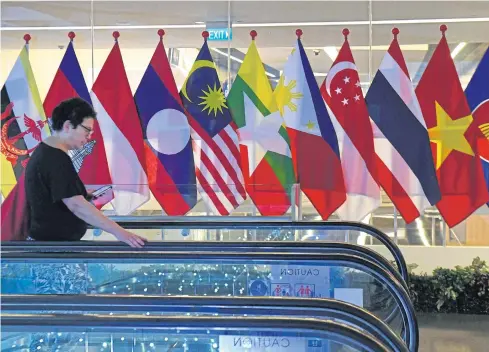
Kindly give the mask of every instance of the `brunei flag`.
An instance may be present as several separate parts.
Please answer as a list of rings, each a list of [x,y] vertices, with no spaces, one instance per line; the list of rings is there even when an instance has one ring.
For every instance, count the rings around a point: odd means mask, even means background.
[[[31,154],[40,142],[49,135],[49,128],[28,56],[28,42],[31,37],[27,34],[24,38],[26,42],[7,79],[1,91],[1,184],[1,190],[3,197],[7,197],[21,176]]]

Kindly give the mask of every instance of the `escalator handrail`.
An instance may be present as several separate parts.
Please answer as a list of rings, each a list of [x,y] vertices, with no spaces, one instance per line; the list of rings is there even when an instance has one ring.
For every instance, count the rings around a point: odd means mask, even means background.
[[[396,301],[403,319],[406,332],[406,342],[410,350],[417,350],[419,342],[418,326],[415,312],[408,293],[400,282],[388,271],[368,259],[354,255],[325,253],[320,255],[304,253],[299,254],[279,253],[258,253],[254,252],[246,253],[220,252],[167,252],[164,259],[157,253],[139,253],[135,252],[121,253],[75,252],[71,253],[63,252],[37,252],[33,253],[13,252],[11,253],[2,253],[1,262],[9,261],[14,262],[25,262],[32,260],[52,261],[66,263],[81,260],[99,263],[103,260],[107,262],[130,259],[131,263],[141,262],[146,263],[163,260],[167,261],[182,260],[195,260],[204,261],[215,260],[232,262],[256,260],[279,263],[288,262],[302,262],[307,261],[309,266],[315,263],[324,264],[328,262],[341,262],[342,266],[357,268],[359,267],[383,283],[387,288]]]
[[[144,317],[121,317],[105,315],[50,315],[46,316],[28,315],[4,315],[2,319],[2,331],[17,331],[21,328],[37,327],[36,332],[53,329],[59,330],[87,328],[103,331],[116,329],[134,331],[135,327],[146,330],[161,330],[167,328],[197,328],[209,330],[209,327],[228,330],[259,329],[296,330],[313,332],[314,337],[331,339],[330,335],[336,336],[336,339],[351,346],[361,345],[373,352],[382,351],[389,351],[389,349],[373,336],[369,335],[354,327],[332,321],[308,318],[244,317],[188,317],[184,316]]]
[[[58,241],[54,242],[38,241],[18,241],[8,243],[1,248],[2,253],[9,252],[108,252],[112,251],[117,252],[158,252],[163,255],[169,251],[212,251],[219,252],[224,251],[243,252],[249,252],[254,250],[262,252],[276,251],[288,253],[301,253],[301,251],[314,252],[318,254],[323,252],[336,251],[356,254],[361,253],[378,264],[391,272],[403,285],[406,290],[408,290],[407,282],[387,259],[375,251],[367,247],[347,243],[322,241],[312,242],[268,242],[266,243],[258,241],[248,242],[230,242],[208,241],[203,242],[185,241],[151,242],[147,243],[143,249],[136,249],[129,247],[123,243],[111,241],[80,241],[66,242]]]
[[[355,230],[363,232],[379,240],[392,254],[402,276],[407,283],[408,281],[408,271],[406,263],[402,253],[396,244],[390,239],[388,235],[374,227],[360,222],[346,221],[265,221],[236,221],[232,222],[226,221],[213,222],[203,221],[194,222],[190,221],[165,221],[165,217],[142,217],[134,216],[132,217],[112,217],[123,227],[129,229],[153,229],[155,228],[176,229],[254,229],[283,228],[295,230],[299,229],[328,230]],[[6,242],[2,242],[2,247],[9,244]]]
[[[38,311],[42,310],[50,312],[60,311],[65,312],[69,311],[102,312],[110,311],[114,313],[127,312],[172,312],[189,309],[194,313],[214,312],[228,314],[242,314],[235,310],[239,308],[245,308],[248,315],[258,314],[263,315],[304,316],[317,314],[316,319],[339,319],[354,325],[368,332],[377,338],[383,343],[399,351],[408,351],[406,344],[384,322],[368,311],[355,305],[342,301],[326,298],[320,299],[314,298],[305,300],[300,298],[288,297],[240,297],[174,296],[92,295],[2,295],[1,312],[16,311]],[[271,313],[271,307],[277,314]]]

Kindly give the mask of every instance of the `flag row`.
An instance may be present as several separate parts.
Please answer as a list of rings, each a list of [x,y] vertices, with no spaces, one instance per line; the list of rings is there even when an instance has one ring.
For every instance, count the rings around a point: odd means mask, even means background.
[[[186,80],[178,92],[163,42],[164,31],[159,29],[156,49],[135,93],[131,92],[120,49],[118,32],[114,32],[114,45],[90,91],[86,85],[74,48],[74,32],[69,32],[70,42],[43,103],[39,96],[28,56],[29,37],[2,89],[2,195],[7,196],[20,178],[31,153],[50,132],[48,121],[55,106],[70,97],[81,97],[93,105],[98,115],[92,140],[80,150],[70,152],[75,167],[84,183],[92,190],[112,184],[111,204],[118,215],[130,214],[154,196],[167,215],[185,215],[195,206],[200,194],[211,214],[228,215],[249,197],[262,215],[283,215],[291,206],[292,186],[297,183],[323,219],[328,219],[334,212],[343,220],[361,220],[380,205],[381,188],[385,191],[408,224],[419,217],[427,207],[436,206],[449,226],[453,227],[489,201],[489,49],[484,55],[465,92],[461,86],[445,35],[447,28],[443,24],[441,38],[416,88],[412,84],[398,40],[399,31],[394,29],[392,42],[365,96],[362,91],[356,65],[348,42],[349,30],[343,30],[344,42],[324,81],[318,86],[301,40],[302,30],[296,30],[297,39],[276,87],[273,91],[256,47],[256,31],[251,32],[252,41],[227,97],[223,92],[207,42],[208,32],[203,32],[204,42]]]

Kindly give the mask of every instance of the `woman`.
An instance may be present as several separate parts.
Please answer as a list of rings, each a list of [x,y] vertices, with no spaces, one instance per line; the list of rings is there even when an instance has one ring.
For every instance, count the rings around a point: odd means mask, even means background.
[[[34,240],[47,241],[67,241],[80,240],[84,235],[87,229],[87,223],[112,234],[120,241],[124,242],[133,247],[143,247],[145,239],[124,229],[107,217],[88,201],[91,197],[80,179],[68,154],[69,150],[80,149],[88,142],[93,132],[96,114],[91,105],[78,97],[61,102],[52,112],[52,135],[40,143],[30,158],[25,171],[25,186],[27,202],[30,209],[30,226],[29,237]]]

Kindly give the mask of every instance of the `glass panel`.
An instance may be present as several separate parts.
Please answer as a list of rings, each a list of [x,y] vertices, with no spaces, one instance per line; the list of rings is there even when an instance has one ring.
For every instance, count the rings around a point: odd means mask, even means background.
[[[2,264],[2,294],[116,294],[146,295],[233,296],[269,296],[333,298],[351,303],[363,307],[384,321],[402,337],[404,329],[403,316],[394,294],[384,282],[380,281],[362,267],[346,263],[336,264],[332,261],[326,265],[320,262],[288,261],[279,264],[264,260],[245,261],[238,259],[232,261],[180,260],[156,260],[118,259],[109,261],[98,258],[96,264],[92,261],[68,259],[63,263],[57,262],[46,263],[34,259],[16,263],[3,259]]]
[[[297,320],[286,326],[287,320],[271,323],[274,327],[264,328],[253,326],[253,319],[249,319],[249,325],[245,324],[240,329],[224,327],[215,328],[210,326],[223,325],[226,321],[215,322],[209,321],[209,327],[201,328],[191,328],[182,323],[175,322],[174,327],[161,327],[157,329],[145,328],[122,328],[111,325],[110,316],[100,316],[105,322],[105,328],[89,327],[89,324],[80,324],[76,327],[66,327],[56,328],[40,325],[33,325],[25,327],[2,325],[2,350],[27,348],[31,351],[71,351],[75,352],[100,351],[144,352],[151,351],[204,352],[264,352],[276,351],[285,352],[289,351],[302,352],[378,351],[385,348],[382,344],[370,337],[350,328],[326,321],[321,324],[321,329],[294,328],[294,325],[299,325]],[[145,325],[144,321],[136,320],[135,325]],[[279,327],[280,322],[285,325]]]
[[[297,241],[301,242],[312,241],[324,241],[331,242],[348,243],[367,247],[377,252],[391,262],[394,267],[399,266],[395,263],[393,254],[380,241],[369,234],[362,230],[350,229],[334,229],[313,227],[307,228],[306,226],[293,228],[283,228],[278,225],[273,228],[251,228],[235,228],[231,225],[227,228],[222,228],[218,229],[212,228],[212,224],[205,225],[205,228],[179,228],[163,226],[159,229],[152,226],[146,229],[143,221],[138,225],[130,225],[132,231],[146,238],[150,241],[222,241],[226,242],[235,241],[264,241],[268,242],[281,241]],[[90,229],[82,240],[90,240],[113,241],[116,240],[112,235],[103,231]],[[400,250],[398,255],[402,256]]]
[[[63,303],[59,302],[60,296],[46,296],[48,300],[41,303],[37,300],[39,306],[31,305],[32,309],[21,309],[17,306],[8,304],[3,306],[2,314],[29,314],[39,315],[62,314],[105,315],[125,317],[146,317],[150,316],[157,317],[172,316],[176,315],[213,317],[218,316],[253,317],[253,316],[282,317],[286,316],[295,317],[324,319],[335,321],[352,326],[369,335],[374,336],[388,345],[405,347],[404,343],[399,341],[392,331],[381,322],[370,315],[366,315],[359,311],[352,312],[350,308],[346,308],[340,305],[334,305],[338,308],[300,307],[290,307],[281,305],[282,302],[272,302],[273,305],[250,306],[244,303],[242,307],[236,305],[225,307],[225,302],[216,307],[214,302],[199,302],[199,305],[193,305],[190,313],[188,304],[180,296],[177,301],[164,303],[156,298],[152,300],[151,306],[147,305],[148,301],[144,302],[134,297],[131,302],[120,307],[112,300],[105,305],[101,301],[97,308],[93,307],[90,297],[84,296],[70,297],[70,300],[76,301],[77,309],[73,311],[73,307],[68,300]],[[30,297],[23,296],[23,303],[19,301],[20,305],[29,302]]]
[[[466,88],[473,75],[476,68],[489,45],[488,37],[484,34],[489,30],[489,21],[482,15],[489,12],[488,2],[470,1],[453,1],[440,8],[435,0],[413,3],[406,1],[381,3],[372,1],[372,17],[371,78],[376,74],[393,38],[392,28],[397,27],[400,31],[398,39],[407,70],[414,88],[416,88],[441,38],[440,25],[444,23],[448,26],[446,37],[451,55],[455,65],[462,88]],[[485,205],[460,224],[449,230],[436,207],[429,207],[421,217],[407,225],[397,211],[397,239],[399,244],[415,246],[484,246],[489,245],[487,234],[489,230],[488,209]],[[381,207],[373,215],[373,225],[394,237],[394,208],[390,199],[386,196]],[[403,14],[398,16],[392,14]]]

